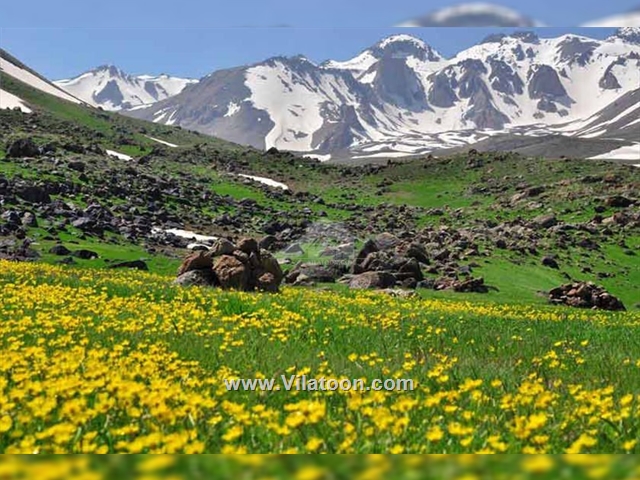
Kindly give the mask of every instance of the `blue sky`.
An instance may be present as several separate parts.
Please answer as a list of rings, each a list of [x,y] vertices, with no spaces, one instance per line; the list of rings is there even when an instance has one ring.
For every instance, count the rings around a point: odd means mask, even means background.
[[[53,0],[3,0],[0,14],[0,27],[44,27],[48,26],[65,27],[91,26],[98,27],[156,27],[271,26],[284,24],[297,27],[385,27],[394,25],[402,21],[463,0],[322,0],[316,1],[300,0]],[[494,0],[494,2],[514,9],[539,20],[550,26],[575,26],[590,20],[623,12],[640,6],[640,0]]]
[[[137,28],[0,28],[0,45],[28,65],[51,79],[69,78],[102,64],[113,64],[132,74],[154,74],[167,73],[180,76],[199,78],[218,69],[254,63],[276,55],[291,55],[302,54],[319,63],[327,59],[344,60],[351,58],[386,36],[396,33],[410,33],[421,38],[444,55],[448,57],[475,44],[491,33],[510,32],[518,29],[478,28],[336,28],[332,29],[320,28]],[[553,37],[568,33],[574,33],[597,38],[606,38],[616,29],[548,28],[533,29],[542,37]]]
[[[316,61],[349,58],[383,37],[401,30],[391,25],[451,4],[451,0],[327,0],[318,1],[298,0],[138,0],[20,0],[14,1],[4,0],[0,9],[0,46],[10,51],[34,68],[51,78],[67,78],[104,63],[116,64],[130,73],[167,73],[198,78],[216,69],[256,62],[277,54],[290,55],[301,53]],[[516,9],[549,25],[569,26],[639,7],[640,0],[500,0],[495,2]],[[414,32],[447,56],[471,45],[486,36],[490,29],[422,29]],[[611,30],[590,33],[569,28],[540,32],[543,37],[572,31],[596,37],[608,35]],[[295,28],[264,28],[287,24]]]

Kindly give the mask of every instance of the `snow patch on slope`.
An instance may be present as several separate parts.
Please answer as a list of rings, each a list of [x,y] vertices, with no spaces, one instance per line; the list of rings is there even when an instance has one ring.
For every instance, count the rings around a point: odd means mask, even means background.
[[[12,77],[38,90],[77,104],[82,104],[82,101],[61,89],[26,70],[0,57],[0,70]]]
[[[132,157],[128,155],[124,154],[111,150],[105,150],[107,154],[107,155],[115,157],[122,160],[128,161],[132,160]]]
[[[24,113],[32,113],[32,111],[26,104],[23,100],[16,96],[10,93],[0,89],[0,109],[12,109],[16,108],[20,109]]]
[[[147,135],[144,135],[151,140],[164,145],[174,148],[178,148],[179,146],[175,144],[158,139]]]
[[[245,178],[276,188],[280,188],[284,190],[289,190],[289,188],[286,184],[264,177],[255,176],[243,174],[239,174],[239,176]]]
[[[379,60],[367,50],[354,58],[346,61],[329,61],[324,64],[324,68],[346,70],[351,71],[353,75],[363,83],[371,83],[375,77],[375,73],[367,75],[365,80],[364,74]]]
[[[640,160],[640,143],[629,146],[622,147],[614,150],[607,153],[592,157],[589,159],[600,159],[623,160]]]
[[[210,242],[217,241],[218,237],[199,234],[191,231],[180,229],[172,228],[163,231],[165,232],[177,236],[184,239],[193,240],[197,242]],[[157,227],[152,228],[152,233],[157,234],[162,232],[163,230]]]
[[[331,154],[322,155],[320,154],[305,154],[305,156],[310,158],[318,160],[322,162],[324,162],[329,160],[333,157],[332,156]]]
[[[228,106],[228,109],[224,117],[230,117],[237,113],[239,110],[240,112],[241,107],[240,105],[234,102],[230,102]]]

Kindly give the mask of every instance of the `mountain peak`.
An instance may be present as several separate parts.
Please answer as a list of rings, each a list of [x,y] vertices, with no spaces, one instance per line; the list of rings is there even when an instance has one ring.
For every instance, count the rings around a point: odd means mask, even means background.
[[[116,66],[112,64],[105,64],[97,67],[91,70],[91,73],[107,73],[111,76],[116,77],[127,77],[126,73]]]
[[[262,64],[272,65],[278,62],[282,64],[291,66],[308,67],[313,67],[318,66],[301,53],[297,55],[289,56],[280,55],[272,57],[261,63]]]
[[[429,45],[421,39],[412,35],[404,34],[396,34],[385,38],[375,45],[372,50],[373,54],[377,57],[382,57],[387,55],[396,56],[416,56],[423,60],[438,61],[443,57]]]
[[[479,44],[494,43],[501,43],[504,39],[508,39],[510,38],[519,40],[524,43],[537,44],[540,40],[538,36],[534,32],[530,31],[518,31],[511,34],[499,33],[489,35],[482,40]]]
[[[404,34],[397,34],[386,37],[377,44],[378,47],[383,49],[392,44],[399,43],[407,43],[412,44],[420,48],[426,49],[430,48],[423,40],[419,38],[412,35]]]
[[[526,43],[537,43],[541,40],[540,39],[536,33],[532,31],[518,31],[511,34],[511,37],[519,39]]]
[[[620,39],[626,42],[640,45],[640,27],[623,27],[618,29],[615,33],[610,39]]]

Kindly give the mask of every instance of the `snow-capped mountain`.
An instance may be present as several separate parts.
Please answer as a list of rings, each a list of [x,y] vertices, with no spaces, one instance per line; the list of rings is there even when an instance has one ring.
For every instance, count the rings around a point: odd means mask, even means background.
[[[61,88],[91,105],[112,111],[122,110],[155,103],[178,94],[188,86],[197,82],[197,80],[174,77],[165,74],[157,76],[142,75],[136,76],[129,75],[113,65],[105,65],[71,79],[59,80],[54,83]]]
[[[558,38],[544,39],[532,34],[501,35],[489,37],[482,43],[462,52],[452,59],[450,66],[437,74],[446,78],[452,77],[451,72],[477,81],[479,88],[487,93],[491,101],[483,112],[487,116],[487,109],[495,112],[493,125],[477,125],[493,128],[502,128],[506,125],[523,125],[537,123],[553,124],[569,119],[583,118],[602,108],[624,93],[639,87],[640,44],[631,41],[628,31],[621,31],[604,42],[575,35],[564,35]],[[452,82],[440,81],[443,89],[450,95],[464,93]]]
[[[640,42],[636,42],[640,28],[624,28],[605,41],[567,34],[557,38],[540,38],[532,32],[494,35],[448,60],[418,38],[405,34],[387,38],[348,61],[329,61],[319,65],[303,57],[276,57],[255,65],[214,72],[180,94],[146,108],[136,109],[127,114],[161,123],[180,126],[260,148],[274,147],[316,155],[387,156],[425,153],[434,149],[472,143],[500,132],[551,132],[554,125],[565,126],[568,135],[581,130],[574,123],[588,118],[640,86]]]
[[[45,78],[29,68],[5,51],[0,48],[0,71],[1,73],[41,91],[76,104],[83,104],[82,100],[79,99],[58,87]],[[26,113],[31,113],[31,109],[26,101],[4,90],[0,89],[0,109],[13,108],[17,108]]]
[[[541,23],[522,14],[510,8],[495,4],[487,3],[465,3],[443,8],[423,16],[405,22],[397,26],[410,27],[526,27],[543,26]]]

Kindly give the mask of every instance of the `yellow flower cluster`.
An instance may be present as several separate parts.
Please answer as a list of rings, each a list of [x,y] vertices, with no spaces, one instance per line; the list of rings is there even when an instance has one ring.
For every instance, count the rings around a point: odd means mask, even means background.
[[[345,453],[378,452],[411,453],[534,453],[637,452],[640,348],[629,341],[617,354],[596,347],[620,329],[622,339],[635,338],[640,320],[638,313],[599,313],[556,308],[394,298],[374,293],[339,293],[287,288],[278,296],[174,287],[169,278],[136,272],[87,271],[43,265],[0,261],[0,453],[305,453]],[[418,387],[411,391],[307,391],[303,390],[235,391],[226,389],[224,380],[242,378],[278,378],[293,376],[321,379],[412,378]],[[534,457],[521,467],[530,472],[554,469],[549,461]],[[372,478],[386,469],[377,464],[363,469],[362,478]],[[314,469],[300,472],[300,478],[325,478]]]

